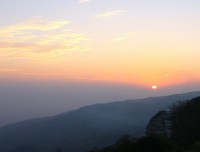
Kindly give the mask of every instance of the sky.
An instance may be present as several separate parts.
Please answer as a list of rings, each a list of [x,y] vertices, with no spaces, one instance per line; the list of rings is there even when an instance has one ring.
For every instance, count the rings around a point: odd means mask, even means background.
[[[23,109],[28,109],[28,106],[22,106],[17,111],[14,105],[27,105],[21,101],[24,96],[23,92],[29,90],[28,97],[23,99],[32,101],[28,105],[36,106],[33,113],[37,106],[42,105],[39,101],[44,100],[43,105],[49,105],[46,113],[40,115],[48,115],[71,109],[85,105],[90,104],[130,98],[136,98],[182,92],[200,90],[200,64],[198,63],[200,55],[200,47],[199,43],[200,37],[200,0],[174,0],[172,1],[148,0],[38,0],[0,0],[0,86],[1,94],[5,95],[0,102],[2,109],[6,109],[4,115],[11,113],[14,115]],[[16,113],[8,112],[12,108]],[[157,86],[157,89],[152,90],[152,86]],[[57,110],[53,110],[55,106],[59,106]],[[39,93],[34,96],[30,96],[36,92]],[[36,116],[36,110],[35,113],[29,116]],[[60,95],[60,90],[62,90],[63,95]],[[43,99],[44,96],[48,96],[48,98]],[[61,102],[54,102],[58,100]]]

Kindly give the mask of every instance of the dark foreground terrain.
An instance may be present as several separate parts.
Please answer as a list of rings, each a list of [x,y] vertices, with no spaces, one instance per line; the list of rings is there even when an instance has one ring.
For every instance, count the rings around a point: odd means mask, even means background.
[[[102,148],[114,144],[121,136],[128,134],[135,139],[145,135],[145,129],[151,117],[161,110],[168,110],[167,107],[178,101],[189,99],[200,96],[200,92],[190,92],[192,93],[178,94],[169,96],[146,98],[145,99],[129,100],[104,104],[98,104],[85,107],[58,115],[49,117],[34,119],[21,122],[0,128],[0,152],[54,152],[58,151],[69,152],[82,152],[89,151],[95,147]]]

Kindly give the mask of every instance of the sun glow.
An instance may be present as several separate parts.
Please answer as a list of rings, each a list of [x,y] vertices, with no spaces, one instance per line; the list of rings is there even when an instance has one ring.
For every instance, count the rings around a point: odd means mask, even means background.
[[[172,19],[170,15],[165,18],[160,18],[157,12],[161,9],[153,11],[148,17],[141,12],[133,13],[136,10],[131,4],[123,7],[114,7],[120,5],[121,1],[113,1],[113,8],[111,4],[107,9],[99,7],[99,3],[93,0],[77,0],[76,4],[68,1],[62,1],[64,6],[70,7],[70,9],[65,9],[61,10],[62,14],[56,14],[43,4],[48,13],[43,14],[44,9],[38,10],[38,15],[34,14],[29,14],[27,19],[27,14],[22,11],[25,9],[14,10],[9,7],[4,10],[8,12],[1,14],[5,20],[0,23],[0,79],[15,78],[20,79],[57,79],[62,81],[75,79],[77,80],[106,81],[142,86],[150,90],[162,89],[166,86],[196,81],[200,81],[200,65],[198,64],[200,53],[200,47],[199,43],[200,35],[200,28],[196,25],[200,14],[194,12],[198,12],[197,2],[192,10],[196,8],[197,11],[191,11],[191,15],[181,17],[175,8],[171,13],[175,13]],[[53,0],[49,5],[59,10],[61,9]],[[171,9],[170,5],[163,8],[162,13],[166,13]],[[37,1],[33,1],[34,5],[27,5],[27,7],[36,7]],[[85,7],[89,7],[92,5],[95,9],[85,10]],[[152,10],[151,6],[147,5],[146,9],[151,12]],[[136,7],[143,7],[142,3],[137,3]],[[24,16],[20,19],[16,16],[17,14]],[[87,26],[91,23],[93,24],[93,29]],[[76,14],[71,8],[77,8]],[[158,4],[165,7],[165,2]],[[13,10],[12,17],[7,17]],[[103,2],[100,4],[104,5],[107,4]],[[156,22],[151,21],[156,18]],[[41,9],[37,7],[32,9]]]
[[[155,86],[154,84],[152,87],[153,90],[156,90],[157,88],[156,84]]]

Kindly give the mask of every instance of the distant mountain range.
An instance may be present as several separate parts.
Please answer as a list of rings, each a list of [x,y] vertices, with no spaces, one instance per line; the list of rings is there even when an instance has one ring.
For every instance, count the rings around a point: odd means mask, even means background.
[[[95,147],[104,147],[113,143],[123,135],[128,134],[136,137],[144,135],[145,127],[152,116],[157,112],[168,108],[171,104],[181,100],[185,100],[200,96],[200,91],[194,92],[158,97],[153,97],[142,99],[128,100],[103,104],[99,104],[83,107],[79,109],[54,116],[29,120],[10,125],[0,128],[0,152],[59,152],[57,151],[66,152],[86,152]]]

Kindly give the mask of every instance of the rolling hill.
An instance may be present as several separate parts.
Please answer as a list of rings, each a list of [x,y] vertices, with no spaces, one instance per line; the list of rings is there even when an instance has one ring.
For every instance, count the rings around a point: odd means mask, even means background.
[[[189,92],[191,93],[178,94],[167,96],[157,97],[153,97],[142,99],[129,100],[102,104],[97,104],[84,107],[54,116],[29,120],[17,123],[0,128],[0,152],[55,152],[60,150],[64,152],[84,152],[96,147],[104,147],[113,143],[123,135],[128,134],[136,137],[144,135],[146,125],[151,117],[160,110],[167,109],[168,106],[177,101],[189,99],[200,96],[200,92]]]

